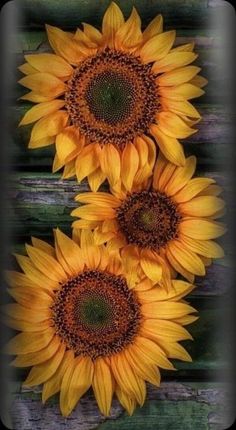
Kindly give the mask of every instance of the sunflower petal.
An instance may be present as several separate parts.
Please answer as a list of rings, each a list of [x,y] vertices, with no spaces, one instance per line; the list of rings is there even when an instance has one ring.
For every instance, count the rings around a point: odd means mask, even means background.
[[[5,348],[5,352],[9,354],[15,354],[13,355],[31,353],[39,351],[46,347],[52,339],[55,334],[55,330],[50,327],[45,330],[42,330],[38,332],[32,332],[29,337],[29,333],[25,333],[23,332],[17,335],[9,341]]]
[[[193,79],[195,75],[197,75],[201,69],[199,67],[193,66],[186,66],[165,73],[159,76],[156,80],[158,84],[162,87],[163,86],[176,86],[184,83],[189,81]]]
[[[188,116],[192,118],[197,118],[197,119],[201,118],[201,117],[199,113],[195,108],[195,107],[190,104],[187,100],[177,100],[165,98],[161,97],[161,102],[163,109],[170,111],[177,114],[184,115]]]
[[[102,25],[102,31],[104,39],[104,43],[110,47],[110,48],[114,48],[115,44],[115,36],[120,27],[125,23],[124,18],[122,12],[118,6],[115,2],[111,2],[110,6],[107,9],[104,15]]]
[[[116,388],[116,395],[118,399],[122,406],[126,409],[127,413],[131,416],[133,413],[136,405],[136,401],[132,397],[128,396],[125,392],[121,390],[121,389],[118,384]]]
[[[135,147],[132,143],[128,143],[125,147],[122,153],[121,164],[121,175],[122,181],[125,187],[128,191],[131,191],[135,175],[138,169],[139,163],[139,156],[137,151]]]
[[[54,337],[50,343],[44,348],[39,351],[34,352],[25,354],[22,354],[16,357],[11,363],[12,366],[19,367],[28,367],[37,365],[48,360],[53,356],[54,356],[58,349],[61,343],[60,338],[56,336],[54,336]]]
[[[28,111],[26,113],[19,124],[20,125],[26,125],[35,122],[41,118],[46,116],[58,110],[64,106],[65,102],[62,100],[52,100],[52,101],[41,103],[34,106]]]
[[[163,32],[163,20],[162,15],[157,15],[149,24],[143,32],[143,44],[147,42],[147,41],[151,39],[155,36]]]
[[[83,55],[81,51],[81,46],[74,40],[65,32],[58,28],[50,25],[46,25],[48,39],[52,48],[56,54],[62,57],[71,64],[76,65],[83,59]]]
[[[59,78],[68,78],[72,75],[73,71],[73,68],[62,58],[57,55],[48,53],[41,53],[43,54],[25,55],[25,57],[26,61],[34,68],[39,71],[49,73]]]
[[[98,145],[94,144],[89,144],[91,145],[86,145],[81,151],[78,157],[77,156],[75,167],[76,165],[76,172],[77,180],[80,182],[87,176],[96,170],[99,166],[99,156],[100,148]]]
[[[180,242],[191,251],[206,257],[213,258],[223,258],[224,256],[224,251],[221,246],[213,241],[209,240],[203,240],[191,239],[190,237],[184,236],[182,235],[180,238]]]
[[[67,88],[65,84],[61,80],[49,73],[38,72],[30,75],[26,76],[19,80],[19,83],[27,88],[31,89],[31,90],[40,95],[45,96],[48,98],[55,98],[63,94]]]
[[[82,254],[81,250],[77,244],[67,236],[58,229],[56,229],[55,232],[55,240],[57,244],[57,247],[60,251],[60,253],[62,257],[65,261],[69,268],[72,274],[76,275],[83,270],[84,264],[82,257]]]
[[[157,74],[167,72],[177,68],[185,66],[191,63],[196,59],[198,55],[192,52],[171,52],[168,54],[163,58],[156,62],[153,66],[152,71]]]
[[[200,258],[193,252],[183,247],[181,243],[177,240],[173,240],[168,244],[168,248],[170,249],[172,254],[175,255],[176,260],[188,271],[193,274],[201,276],[205,275],[205,267]]]
[[[66,126],[68,119],[68,114],[64,111],[59,111],[52,113],[44,118],[41,118],[34,126],[32,130],[29,144],[29,148],[35,146],[35,142],[39,141],[43,139],[53,137],[55,136],[62,131],[62,129]]]
[[[65,164],[66,163],[67,163],[77,156],[82,149],[83,147],[84,141],[81,137],[78,128],[74,126],[71,126],[64,128],[63,131],[56,136],[56,149],[59,160]]]
[[[141,258],[140,263],[143,270],[147,277],[151,279],[153,282],[157,282],[161,280],[162,274],[162,268],[159,262],[155,259],[155,255],[153,252],[146,250],[142,250],[141,253]]]
[[[164,302],[149,303],[143,304],[142,307],[142,312],[145,317],[149,319],[167,319],[176,320],[176,319],[189,314],[193,312],[196,312],[195,309],[187,304],[179,302],[175,302],[167,301],[169,302],[162,301]]]
[[[35,248],[29,245],[26,245],[26,249],[29,256],[31,260],[37,269],[44,274],[54,281],[62,281],[66,279],[66,275],[63,269],[59,263],[57,262],[55,258],[49,255],[40,249]]]
[[[185,186],[191,178],[195,171],[196,167],[196,158],[195,156],[191,156],[186,159],[186,161],[185,166],[181,167],[177,167],[165,189],[166,193],[170,196],[174,196],[177,192]]]
[[[210,184],[214,183],[214,180],[210,178],[198,178],[198,177],[191,179],[190,178],[192,177],[188,175],[189,180],[185,181],[184,187],[178,191],[177,192],[174,196],[175,201],[178,203],[182,203],[186,202],[190,200],[207,188]],[[174,180],[173,183],[173,187],[172,192],[176,193],[176,190],[174,186]],[[168,192],[171,192],[171,188],[169,188]],[[180,180],[182,184],[182,179],[181,177]]]
[[[94,363],[94,374],[92,386],[93,386],[94,394],[100,410],[103,415],[109,416],[111,405],[113,393],[113,385],[112,376],[110,368],[107,364],[103,358],[97,358]]]
[[[204,91],[191,83],[183,83],[183,84],[175,86],[176,87],[163,87],[159,88],[159,93],[162,97],[170,99],[182,100],[186,99],[187,100],[199,97],[204,94]]]
[[[214,215],[217,212],[221,210],[225,207],[225,202],[221,199],[217,197],[213,196],[199,196],[201,197],[196,197],[191,200],[184,203],[179,204],[179,210],[185,215],[189,216],[193,216],[206,217]]]
[[[121,164],[120,155],[116,148],[111,144],[109,144],[104,146],[101,152],[100,156],[101,168],[104,174],[105,174],[109,181],[111,186],[114,186],[118,181],[120,177],[121,168]]]
[[[178,141],[178,140],[173,137],[168,136],[161,131],[158,125],[153,124],[150,128],[150,132],[154,137],[160,149],[164,155],[168,160],[174,164],[181,166],[184,166],[185,162],[185,158],[184,153],[182,146]]]
[[[171,48],[173,44],[175,39],[176,33],[173,29],[172,31],[164,32],[165,33],[158,34],[147,41],[143,46],[140,51],[140,55],[144,63],[147,63],[160,60],[167,55]]]
[[[103,207],[110,207],[115,208],[119,207],[121,203],[116,197],[111,194],[103,192],[86,192],[78,194],[75,198],[75,200],[82,203],[89,203],[97,205]]]
[[[188,220],[183,220],[180,224],[179,229],[180,233],[182,233],[187,236],[194,239],[205,240],[213,239],[223,235],[226,231],[226,229],[224,225],[220,223],[213,221],[201,219],[186,219]]]

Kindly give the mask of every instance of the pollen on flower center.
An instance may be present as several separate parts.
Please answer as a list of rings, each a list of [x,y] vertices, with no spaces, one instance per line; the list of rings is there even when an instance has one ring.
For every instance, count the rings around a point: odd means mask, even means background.
[[[92,142],[103,144],[111,143],[121,148],[129,141],[133,141],[135,137],[147,132],[150,125],[154,122],[159,106],[155,76],[151,71],[151,66],[142,64],[139,58],[131,54],[106,48],[102,51],[82,62],[77,68],[68,84],[68,89],[65,95],[66,106],[73,124],[78,127],[83,134]]]
[[[93,359],[102,356],[108,356],[121,350],[128,344],[131,343],[137,333],[140,323],[140,306],[137,300],[135,293],[129,289],[124,278],[107,272],[92,270],[88,270],[75,277],[62,286],[60,290],[56,293],[54,304],[52,307],[53,317],[53,322],[57,333],[64,341],[69,348],[73,349],[76,355],[80,354],[89,356]]]
[[[117,212],[117,218],[120,228],[126,237],[128,242],[140,246],[150,248],[154,250],[158,250],[166,245],[168,241],[178,236],[178,226],[181,219],[181,214],[179,213],[175,204],[169,197],[162,193],[154,191],[143,191],[141,192],[133,193],[125,200]]]

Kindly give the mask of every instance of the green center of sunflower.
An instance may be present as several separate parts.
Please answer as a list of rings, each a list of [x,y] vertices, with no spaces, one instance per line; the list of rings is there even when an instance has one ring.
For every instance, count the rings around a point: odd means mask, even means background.
[[[148,132],[150,125],[154,122],[160,106],[156,81],[156,76],[152,72],[150,64],[143,64],[138,56],[128,53],[107,48],[81,62],[68,83],[68,88],[65,94],[66,105],[72,124],[78,127],[80,131],[91,142],[98,143],[102,145],[110,143],[122,149],[128,142],[132,142],[136,137]]]
[[[132,83],[119,72],[106,71],[97,76],[89,85],[86,92],[86,100],[90,107],[90,110],[94,115],[97,120],[102,120],[109,124],[116,124],[125,119],[129,115],[133,105],[133,95],[134,89]]]
[[[115,275],[108,272],[95,270],[89,270],[80,274],[74,278],[67,281],[55,295],[54,303],[52,307],[53,321],[57,334],[61,337],[68,347],[74,351],[76,355],[87,355],[94,359],[101,356],[108,356],[122,350],[126,345],[130,344],[138,332],[140,323],[140,306],[137,300],[135,293],[129,289],[124,277]]]
[[[99,327],[109,322],[111,317],[111,309],[108,303],[101,297],[89,297],[81,303],[79,303],[75,313],[79,314],[79,317],[83,323],[89,326]]]
[[[117,211],[117,218],[120,228],[126,237],[128,242],[142,247],[150,248],[157,251],[164,246],[171,240],[178,236],[178,228],[181,218],[181,214],[178,212],[176,204],[167,196],[165,194],[154,191],[141,191],[141,192],[130,194]]]

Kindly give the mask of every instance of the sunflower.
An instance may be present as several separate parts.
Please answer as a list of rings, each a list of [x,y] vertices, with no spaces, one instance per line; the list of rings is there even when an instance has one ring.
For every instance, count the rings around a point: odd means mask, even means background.
[[[196,167],[196,159],[193,155],[186,159],[185,166],[179,167],[167,161],[160,153],[156,162],[152,182],[146,180],[142,183],[135,181],[135,167],[132,163],[122,171],[120,180],[110,192],[88,192],[77,195],[76,201],[87,204],[78,207],[72,211],[71,215],[82,218],[73,222],[73,229],[88,228],[94,228],[97,245],[108,239],[112,241],[114,248],[121,248],[128,268],[135,274],[140,266],[145,274],[154,282],[164,282],[168,287],[168,279],[176,277],[177,272],[190,282],[194,282],[194,275],[205,275],[205,267],[211,263],[211,259],[224,257],[222,247],[212,240],[224,234],[225,230],[224,225],[215,220],[224,214],[224,201],[218,197],[222,188],[215,184],[213,178],[199,177],[192,178]]]
[[[19,125],[35,123],[31,133],[29,148],[39,148],[55,143],[56,153],[53,165],[54,173],[64,166],[63,179],[76,175],[79,182],[87,176],[92,191],[96,191],[106,178],[113,187],[119,177],[124,165],[130,157],[137,164],[139,159],[142,165],[140,170],[151,173],[155,159],[156,144],[169,160],[177,165],[184,165],[185,159],[182,147],[178,140],[186,138],[197,131],[191,127],[201,118],[199,114],[188,100],[200,96],[205,92],[201,89],[207,81],[199,75],[200,68],[189,64],[198,56],[192,52],[194,47],[192,43],[177,47],[173,47],[175,40],[175,31],[163,32],[163,20],[161,15],[156,16],[142,34],[140,17],[134,7],[129,18],[125,21],[122,12],[113,1],[104,14],[101,32],[89,24],[83,24],[83,30],[79,29],[73,34],[46,24],[48,40],[55,53],[44,53],[25,56],[26,63],[19,68],[26,75],[18,82],[32,91],[20,98],[36,103],[25,115]]]
[[[193,285],[182,281],[173,281],[172,288],[168,293],[161,287],[153,287],[148,278],[144,277],[135,284],[124,270],[119,252],[110,250],[109,244],[99,246],[95,245],[94,234],[88,230],[83,230],[72,240],[57,229],[55,233],[55,247],[35,238],[32,239],[33,245],[25,245],[28,256],[16,255],[17,261],[24,273],[13,271],[7,272],[10,295],[18,302],[9,304],[4,307],[5,321],[9,326],[22,332],[11,339],[6,348],[7,353],[17,355],[11,365],[18,367],[32,367],[23,385],[29,387],[43,384],[42,397],[43,403],[55,393],[60,392],[60,407],[63,415],[68,416],[85,392],[92,386],[100,411],[105,415],[109,415],[113,393],[131,415],[136,404],[143,405],[146,394],[145,380],[159,387],[160,381],[160,369],[174,369],[169,357],[191,362],[190,354],[177,342],[192,337],[184,327],[198,318],[192,314],[196,310],[180,299],[193,290]]]

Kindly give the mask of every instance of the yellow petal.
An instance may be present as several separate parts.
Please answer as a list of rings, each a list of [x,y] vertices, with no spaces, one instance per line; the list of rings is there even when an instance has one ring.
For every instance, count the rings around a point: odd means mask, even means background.
[[[97,191],[101,185],[105,180],[106,178],[106,176],[102,171],[100,167],[93,172],[88,175],[88,182],[90,187],[93,192],[97,192]]]
[[[6,315],[2,315],[2,317],[4,324],[16,330],[30,333],[33,332],[39,332],[40,330],[44,330],[48,328],[50,323],[50,320],[40,321],[40,323],[34,323],[26,321],[13,318]]]
[[[179,324],[183,325],[187,325],[191,324],[197,320],[199,319],[199,317],[191,315],[187,315],[185,316],[174,319],[176,320],[173,320]]]
[[[190,83],[197,86],[201,88],[207,85],[208,83],[207,79],[199,75],[195,75],[193,79],[191,79]]]
[[[13,271],[6,271],[4,272],[8,285],[11,286],[12,288],[23,287],[29,287],[36,288],[36,284],[31,280],[24,274],[19,272]]]
[[[56,261],[56,259],[39,249],[37,249],[29,245],[26,245],[26,249],[29,256],[36,268],[46,275],[51,279],[54,281],[58,281],[59,282],[64,281],[67,277],[63,269],[60,264]]]
[[[184,303],[179,302],[175,302],[167,301],[169,302],[162,301],[164,302],[145,303],[147,304],[142,305],[142,312],[145,317],[149,319],[165,319],[170,320],[168,319],[174,320],[181,317],[190,314],[188,313],[196,312],[194,308]]]
[[[180,187],[183,188],[175,194],[174,198],[177,203],[182,203],[186,202],[190,200],[202,191],[206,189],[210,184],[214,183],[214,180],[210,178],[198,178],[198,177],[191,179],[189,180],[184,187]],[[182,178],[181,181],[182,183]]]
[[[112,2],[111,3],[110,5],[107,9],[104,15],[102,25],[102,31],[104,38],[104,43],[111,48],[114,48],[115,44],[115,36],[120,27],[124,24],[124,18],[122,13],[120,9],[116,3]]]
[[[196,158],[195,156],[191,156],[186,159],[185,167],[177,167],[165,189],[166,193],[170,196],[174,196],[179,190],[185,186],[191,178],[195,171],[196,167]]]
[[[119,29],[116,34],[115,39],[115,45],[117,49],[131,49],[135,47],[139,44],[141,43],[142,39],[141,24],[141,20],[134,6],[131,13],[131,14],[128,19]]]
[[[187,100],[194,98],[199,97],[204,94],[204,91],[199,88],[191,83],[183,83],[183,84],[175,86],[176,87],[160,87],[159,90],[159,94],[164,97],[166,98],[180,100],[186,99]]]
[[[100,250],[98,246],[90,244],[89,241],[90,241],[89,236],[89,231],[85,230],[81,230],[81,244],[84,260],[87,267],[91,269],[96,269],[98,266],[100,262],[101,256]]]
[[[98,227],[99,222],[97,221],[92,221],[81,219],[76,221],[72,222],[73,232],[80,230],[78,229],[94,229]]]
[[[223,235],[225,233],[226,229],[224,225],[220,223],[213,221],[201,219],[188,219],[182,221],[179,226],[179,231],[185,235],[191,238],[195,239],[204,240],[213,239]]]
[[[79,154],[83,147],[84,141],[81,137],[78,129],[74,126],[71,126],[64,128],[62,132],[57,135],[56,140],[56,149],[59,161],[60,160],[64,164],[69,162]]]
[[[41,330],[40,332],[32,332],[29,337],[29,333],[21,333],[17,335],[12,339],[8,343],[5,350],[8,354],[15,354],[13,355],[22,354],[32,353],[38,351],[39,351],[47,346],[52,339],[56,331],[50,327],[45,330]]]
[[[70,269],[72,274],[76,275],[83,270],[84,264],[84,263],[82,259],[82,254],[81,250],[77,244],[67,236],[58,229],[56,229],[55,232],[55,239],[58,247],[63,258]]]
[[[180,239],[181,243],[193,252],[197,252],[196,253],[206,257],[215,258],[223,258],[224,256],[224,252],[221,246],[213,241],[209,240],[202,240],[192,239],[188,237],[182,235]]]
[[[73,39],[80,43],[79,44],[79,45],[84,52],[85,54],[86,50],[88,55],[91,54],[96,53],[97,48],[98,48],[97,44],[92,41],[81,29],[77,28],[77,29],[73,37]],[[84,50],[85,48],[85,52]]]
[[[184,166],[185,162],[185,158],[184,153],[182,146],[178,141],[178,140],[165,134],[160,130],[158,125],[157,125],[152,124],[150,128],[151,133],[154,137],[160,149],[166,158],[175,165]]]
[[[53,396],[55,394],[60,391],[61,383],[64,375],[73,360],[74,355],[72,351],[68,350],[69,351],[66,351],[56,373],[49,379],[45,382],[43,386],[42,397],[42,402],[45,403],[49,397]]]
[[[25,57],[26,61],[34,68],[39,71],[49,73],[60,78],[68,78],[72,75],[73,71],[73,68],[62,58],[54,54],[46,53],[41,53],[43,54],[25,55]]]
[[[178,359],[183,361],[192,362],[192,358],[191,357],[188,353],[181,345],[176,342],[167,342],[164,340],[160,341],[159,340],[160,345],[166,353],[168,357],[175,359]]]
[[[111,186],[114,186],[119,179],[120,177],[121,168],[121,164],[120,155],[116,148],[111,144],[106,144],[103,148],[100,155],[101,168],[103,172],[106,176]]]
[[[175,255],[176,260],[188,271],[193,274],[201,276],[205,275],[205,269],[204,265],[199,257],[193,252],[183,247],[183,245],[177,240],[173,240],[168,244],[168,248],[170,249],[172,254]]]
[[[138,291],[137,294],[142,303],[154,302],[155,301],[178,300],[188,294],[192,291],[194,287],[192,284],[185,282],[181,280],[172,280],[172,284],[171,288],[167,291],[165,288],[158,285],[154,287],[150,290],[144,291]]]
[[[198,195],[211,195],[218,196],[223,192],[223,188],[216,184],[213,183],[216,182],[212,179],[206,178],[199,178],[206,181],[211,181],[207,184],[208,186],[198,192]]]
[[[55,136],[46,136],[44,138],[32,141],[29,142],[28,147],[30,149],[42,148],[43,147],[48,146],[54,143],[55,141]]]
[[[58,111],[46,116],[45,118],[41,118],[33,127],[31,134],[29,146],[30,147],[34,146],[34,142],[41,140],[45,138],[52,137],[56,135],[62,131],[65,127],[67,123],[68,119],[68,114],[64,111]]]
[[[30,310],[31,306],[38,309],[40,314],[42,309],[47,309],[50,307],[52,300],[51,296],[44,290],[35,288],[19,287],[15,288],[12,288],[8,290],[9,294],[21,305],[27,308]],[[15,317],[17,316],[12,315]]]
[[[43,275],[34,265],[28,257],[15,254],[18,263],[27,276],[35,285],[41,288],[51,291],[58,288],[58,282],[51,279],[46,275]]]
[[[113,219],[116,217],[116,213],[114,209],[110,207],[100,207],[92,204],[89,204],[78,207],[71,212],[71,216],[74,216],[82,218],[86,220],[97,221],[108,219]]]
[[[191,216],[198,216],[202,217],[215,215],[214,214],[218,211],[219,211],[223,209],[225,205],[225,202],[221,199],[217,197],[211,196],[199,196],[201,197],[196,197],[191,200],[184,203],[179,204],[179,209],[184,215]]]
[[[39,364],[48,360],[53,356],[54,356],[58,349],[61,343],[60,338],[56,336],[54,336],[54,337],[50,343],[44,348],[42,350],[38,351],[32,353],[22,354],[16,357],[11,363],[12,366],[19,367],[26,367],[33,366]]]
[[[138,169],[139,163],[139,156],[137,151],[135,147],[132,143],[128,143],[125,147],[122,153],[121,162],[121,175],[122,181],[125,187],[128,191],[131,191],[135,175]]]
[[[51,317],[51,312],[49,308],[49,306],[45,308],[38,309],[34,307],[30,309],[23,306],[19,304],[13,303],[9,303],[11,304],[4,305],[2,311],[9,316],[15,319],[16,319],[28,322],[37,323],[47,320]]]
[[[111,366],[112,372],[117,383],[124,392],[130,396],[136,399],[137,402],[141,405],[143,405],[146,396],[145,385],[144,381],[135,373],[126,358],[124,354],[121,353],[111,356],[110,361],[111,359]]]
[[[116,197],[111,194],[103,192],[83,192],[85,193],[78,194],[75,198],[76,201],[83,203],[89,203],[97,205],[103,207],[110,207],[115,208],[119,207],[121,203]]]
[[[161,348],[155,343],[149,339],[145,338],[141,336],[136,336],[135,341],[133,344],[133,348],[132,348],[137,357],[139,356],[140,360],[148,362],[158,366],[164,369],[168,369],[173,370],[174,368],[170,361],[167,358],[165,354]]]
[[[162,97],[161,100],[162,108],[169,111],[173,112],[177,114],[184,115],[188,116],[192,118],[197,118],[197,119],[201,117],[198,111],[186,100],[177,100],[165,98]]]
[[[143,46],[140,51],[140,55],[142,59],[143,62],[147,63],[160,60],[167,55],[171,48],[174,42],[176,34],[174,30],[166,32],[157,35],[148,40]]]
[[[92,384],[94,370],[94,366],[92,361],[89,357],[83,356],[85,357],[79,357],[75,359],[74,368],[70,380],[68,388],[67,403],[66,409],[64,408],[62,412],[64,416],[68,416],[74,408],[80,399],[88,390]]]
[[[19,124],[20,125],[26,125],[36,121],[43,117],[44,117],[58,110],[64,106],[65,102],[62,100],[52,100],[52,101],[41,103],[34,106],[28,111],[26,113]]]
[[[91,25],[86,23],[82,23],[83,25],[84,34],[94,43],[98,46],[102,44],[103,35],[102,34],[100,31]]]
[[[175,164],[169,163],[167,162],[160,176],[158,183],[158,190],[164,192],[167,187],[168,183],[171,179],[177,167]],[[158,165],[158,162],[157,163]]]
[[[162,274],[162,268],[159,262],[155,257],[155,254],[151,251],[146,250],[142,250],[141,253],[141,258],[140,263],[143,270],[147,277],[151,279],[153,282],[157,282],[161,280]]]
[[[158,343],[158,340],[162,339],[170,342],[192,339],[192,337],[189,332],[180,325],[175,322],[166,320],[156,319],[157,320],[151,319],[146,319],[143,323],[141,330],[142,335],[151,339]]]
[[[157,15],[149,24],[146,28],[143,33],[143,44],[147,42],[148,40],[161,33],[162,33],[163,29],[163,19],[161,15]]]
[[[61,80],[49,73],[39,72],[26,76],[19,80],[19,83],[27,88],[31,89],[31,90],[40,95],[45,96],[49,98],[55,98],[63,94],[66,90],[66,86]]]
[[[50,101],[55,98],[53,97],[55,96],[48,96],[40,94],[35,93],[34,91],[30,91],[30,92],[20,97],[20,100],[25,100],[30,101],[34,103],[39,103],[43,102]]]
[[[34,247],[40,249],[45,252],[54,257],[55,257],[55,251],[53,247],[51,245],[44,241],[40,239],[33,237],[31,237],[32,243]]]
[[[163,111],[159,113],[158,113],[156,117],[158,124],[159,129],[165,134],[171,137],[182,138],[186,138],[191,135],[195,133],[196,133],[197,130],[195,130],[187,126],[185,122],[176,114],[172,112],[167,112]]]
[[[51,378],[52,376],[57,370],[63,358],[65,352],[65,348],[66,348],[64,344],[61,344],[56,354],[46,361],[37,365],[32,368],[23,384],[23,386],[27,386],[27,387],[39,385]]]
[[[193,66],[186,66],[181,68],[167,72],[159,76],[156,80],[157,84],[161,86],[176,86],[182,84],[191,80],[201,70],[199,67]]]
[[[99,157],[100,149],[99,145],[94,144],[90,144],[85,146],[77,157],[75,167],[76,165],[76,173],[77,179],[79,182],[96,170],[99,166]]]
[[[133,413],[136,405],[136,401],[132,397],[128,396],[125,392],[121,390],[121,389],[118,384],[116,388],[116,395],[118,399],[122,406],[126,409],[127,413],[131,416]]]
[[[133,369],[140,377],[154,385],[159,386],[160,384],[160,373],[157,367],[149,363],[144,362],[140,360],[136,353],[133,351],[132,346],[130,347],[125,349],[124,353],[128,361]]]
[[[152,70],[155,73],[162,73],[170,71],[177,68],[185,66],[191,63],[196,59],[198,55],[194,53],[190,52],[170,52],[170,53],[166,55],[166,56],[155,63],[154,64]]]
[[[62,379],[60,389],[60,409],[63,416],[65,416],[69,415],[71,411],[69,410],[68,401],[69,401],[68,397],[68,393],[70,384],[74,371],[75,363],[77,362],[78,358],[76,359],[75,360],[74,355],[70,356],[69,359],[68,365],[66,369],[64,375],[62,375]]]
[[[74,40],[65,32],[58,28],[50,25],[46,25],[46,28],[49,42],[55,53],[62,57],[66,60],[71,64],[76,65],[83,59],[83,55],[81,51],[81,46]]]
[[[94,394],[100,410],[103,415],[109,416],[111,405],[113,393],[113,386],[112,375],[109,367],[103,358],[97,358],[94,363],[94,374],[92,386],[93,388]]]
[[[175,256],[171,252],[168,248],[165,250],[167,258],[169,262],[176,271],[176,272],[180,274],[185,278],[192,284],[194,281],[194,275],[185,269],[177,260]]]
[[[194,48],[194,42],[190,42],[192,43],[189,43],[182,45],[176,47],[171,50],[171,52],[192,52]]]
[[[23,74],[28,75],[33,74],[31,73],[36,73],[39,71],[33,67],[29,64],[28,63],[24,63],[24,64],[18,67],[18,68]]]

